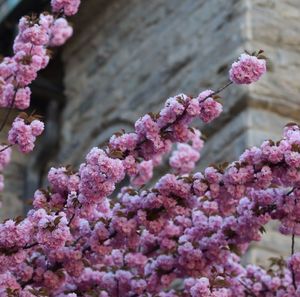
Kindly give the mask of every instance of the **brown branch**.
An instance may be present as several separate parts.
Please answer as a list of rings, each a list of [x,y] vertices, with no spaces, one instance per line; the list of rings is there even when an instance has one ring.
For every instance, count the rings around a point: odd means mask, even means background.
[[[221,92],[232,84],[234,83],[231,81],[230,81],[222,87],[218,89],[213,93],[210,95],[208,96],[212,96],[217,94]]]
[[[296,279],[295,273],[293,267],[291,266],[292,282],[294,289],[297,290]],[[293,256],[295,252],[295,234],[292,234],[291,252],[291,256]]]
[[[11,144],[7,145],[5,147],[0,150],[0,153],[4,151],[10,147],[14,146]]]
[[[220,93],[222,91],[232,84],[232,82],[231,81],[227,83],[227,84],[208,95],[201,100],[200,103],[203,102],[210,97]],[[181,120],[185,115],[188,105],[187,105],[184,110],[182,114],[177,118],[176,118],[174,122],[168,124],[162,128],[163,133],[164,132],[171,126],[175,124]]]
[[[251,290],[252,289],[248,287],[241,279],[237,279],[237,280],[246,290],[249,295],[253,297],[257,297],[257,295]],[[228,276],[228,277],[232,278],[232,276],[228,273],[225,271],[224,270],[224,275]]]
[[[245,284],[242,280],[238,280],[240,284],[244,287],[249,295],[253,297],[257,297],[257,295]]]
[[[292,238],[291,253],[291,255],[292,257],[295,251],[295,236],[293,233]]]
[[[163,127],[161,128],[162,132],[167,132],[166,130],[171,126],[179,122],[186,114],[186,112],[188,105],[186,105],[184,110],[182,114],[171,123],[169,123]],[[230,81],[222,87],[218,89],[209,95],[208,95],[199,102],[203,102],[210,97],[220,93],[234,82]],[[145,139],[139,143],[138,144],[136,149],[139,149],[139,146],[148,140],[146,139]]]
[[[75,212],[74,212],[71,217],[68,224],[68,226],[69,228],[75,216]]]
[[[293,256],[295,252],[295,240],[294,227],[293,229],[292,239],[291,246],[291,256]],[[292,280],[293,286],[296,292],[297,289],[296,280],[296,278],[295,273],[293,268],[291,265]],[[296,208],[297,202],[296,198],[294,201],[294,202]],[[294,187],[288,194],[288,195],[294,191]]]

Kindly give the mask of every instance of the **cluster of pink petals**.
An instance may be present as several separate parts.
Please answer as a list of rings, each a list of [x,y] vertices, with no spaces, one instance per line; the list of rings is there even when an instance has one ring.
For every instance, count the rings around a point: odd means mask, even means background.
[[[194,168],[195,167],[195,163],[199,160],[200,156],[200,154],[197,150],[193,149],[190,145],[186,144],[177,144],[177,149],[173,152],[171,157],[170,159],[170,163],[171,167],[175,169],[177,173],[178,172],[182,174],[191,172]]]
[[[43,13],[36,17],[22,17],[19,22],[18,28],[19,30],[13,45],[13,56],[4,58],[0,64],[0,107],[11,108],[16,108],[22,110],[26,109],[30,106],[31,92],[29,85],[36,79],[37,73],[48,65],[49,59],[48,47],[62,45],[71,37],[73,30],[64,17],[55,17],[50,14]],[[9,141],[12,144],[19,144],[20,151],[27,153],[33,149],[35,137],[40,134],[37,130],[41,130],[42,125],[39,122],[33,123],[32,129],[37,131],[30,132],[30,128],[20,124],[17,118],[14,123],[14,128],[10,130]],[[66,15],[76,14],[81,0],[71,0],[69,1],[53,1],[53,11],[57,12],[57,8]],[[4,187],[2,174],[0,174],[0,192]]]
[[[59,18],[54,21],[51,29],[52,33],[52,37],[50,42],[50,46],[59,46],[63,45],[66,41],[68,39],[72,36],[73,32],[73,30],[71,26],[70,26],[65,18]]]
[[[39,204],[43,207],[51,205],[51,200],[57,200],[55,195],[59,194],[60,203],[52,204],[62,209],[66,203],[72,202],[64,212],[48,214],[36,203],[36,210],[30,213],[30,222],[40,228],[33,237],[45,248],[41,257],[48,256],[50,263],[62,265],[66,279],[46,268],[41,268],[45,276],[39,280],[40,284],[58,296],[76,295],[71,288],[68,294],[62,292],[66,286],[84,292],[92,288],[101,296],[117,296],[117,289],[125,296],[147,292],[148,296],[188,296],[227,297],[241,296],[246,297],[245,285],[258,296],[298,296],[293,284],[291,269],[295,272],[297,285],[300,271],[299,256],[295,254],[283,271],[270,275],[266,270],[252,265],[244,268],[235,252],[244,253],[249,243],[261,239],[261,228],[272,219],[279,219],[284,226],[293,226],[292,232],[297,232],[297,201],[300,197],[300,191],[296,189],[300,176],[297,172],[298,163],[290,161],[291,152],[295,152],[300,144],[300,129],[296,125],[285,128],[283,139],[277,143],[265,142],[260,147],[247,150],[238,161],[221,168],[208,167],[203,173],[179,176],[168,174],[162,177],[152,189],[137,191],[133,188],[123,188],[118,200],[109,206],[110,211],[100,211],[99,204],[108,202],[99,189],[85,199],[80,198],[82,187],[87,187],[77,177],[65,168],[51,169],[49,176],[52,190],[48,194],[49,204]],[[109,157],[101,149],[92,149],[80,171],[89,169],[89,175],[96,179],[89,187],[99,187],[97,179],[119,181],[124,178],[121,160]],[[173,281],[183,275],[187,277],[181,290],[167,289]],[[74,175],[78,179],[74,188],[69,185]],[[46,199],[46,194],[39,193],[36,197],[40,202],[42,196]],[[69,219],[78,211],[71,225],[67,224]],[[12,242],[3,244],[6,247],[16,245]],[[201,143],[195,142],[195,147],[201,148]],[[278,184],[282,188],[274,188],[274,183]],[[293,192],[286,191],[294,186]],[[76,238],[75,245],[69,244]],[[11,258],[9,263],[17,263]],[[114,148],[120,147],[114,142]],[[218,270],[211,270],[212,265]],[[72,203],[78,199],[77,204]]]
[[[51,0],[51,5],[54,12],[63,12],[65,15],[70,16],[76,14],[78,11],[81,0]]]
[[[37,120],[34,120],[30,123],[25,123],[27,122],[23,118],[17,117],[14,121],[8,135],[8,140],[10,144],[14,145],[14,144],[18,145],[19,150],[23,153],[28,153],[32,151],[33,150],[35,141],[37,136],[41,135],[44,129],[44,124],[40,121],[36,119]]]
[[[76,173],[71,167],[51,168],[48,175],[49,188],[35,191],[33,206],[25,218],[18,218],[0,223],[0,297],[19,296],[23,297],[46,296],[70,297],[89,296],[112,297],[225,297],[246,296],[290,297],[299,295],[300,275],[299,254],[293,255],[280,271],[272,273],[257,266],[242,267],[239,255],[244,255],[250,242],[260,240],[264,225],[273,220],[280,220],[280,231],[284,234],[300,234],[299,218],[300,210],[300,128],[296,125],[286,126],[282,139],[276,143],[270,141],[246,151],[235,163],[207,167],[203,172],[192,173],[203,145],[200,131],[191,127],[191,122],[197,118],[208,124],[222,113],[222,105],[217,101],[213,90],[206,90],[194,98],[182,94],[169,98],[160,113],[143,115],[135,124],[133,133],[118,132],[112,137],[105,149],[92,148]],[[14,58],[6,58],[0,66],[1,82],[1,102],[26,106],[28,99],[27,85],[36,77],[37,71],[46,66],[48,59],[45,51],[48,44],[59,45],[72,34],[66,22],[48,15],[43,15],[35,21],[25,18],[21,19],[19,27],[20,31],[14,46],[15,54]],[[32,150],[36,138],[44,129],[43,123],[38,120],[30,121],[17,116],[9,133],[9,141],[25,153]],[[255,59],[242,56],[238,63],[233,65],[230,74],[232,80],[238,83],[249,83],[258,79],[263,72]],[[170,153],[174,143],[179,143],[176,151],[170,156],[170,164],[176,172],[163,175],[152,187],[144,188],[153,176],[153,169],[163,162],[163,157]],[[53,11],[67,15],[76,14],[80,1],[75,0],[52,0]],[[132,186],[122,187],[116,199],[109,198],[127,175],[130,179]],[[4,167],[9,159],[9,153],[0,154],[0,166]],[[15,99],[10,90],[16,93],[21,90]],[[181,278],[181,286],[173,286]]]
[[[149,161],[143,161],[136,166],[136,168],[137,174],[134,176],[132,176],[131,183],[136,186],[141,186],[145,184],[152,178],[153,174],[153,161],[151,160],[147,160]]]
[[[0,64],[0,107],[15,107],[19,109],[24,109],[29,108],[31,91],[28,86],[32,81],[36,79],[38,71],[44,68],[48,65],[49,59],[47,47],[62,45],[72,34],[72,29],[64,18],[59,18],[55,19],[52,15],[45,14],[41,14],[37,19],[28,17],[21,18],[19,22],[19,32],[15,39],[13,47],[14,51],[14,56],[5,58]]]
[[[79,190],[81,194],[79,198],[81,203],[88,204],[94,202],[100,202],[105,197],[109,195],[113,192],[115,188],[115,184],[123,179],[125,175],[124,168],[121,160],[117,159],[111,158],[102,150],[97,148],[93,148],[89,153],[86,158],[86,163],[81,165],[79,171],[80,181],[79,186]]]
[[[262,75],[266,72],[266,63],[265,59],[259,59],[258,57],[249,55],[245,53],[240,56],[239,60],[233,63],[229,72],[230,78],[231,81],[237,84],[250,84],[259,80]]]
[[[190,132],[190,138],[189,143],[179,143],[176,150],[174,150],[170,158],[170,166],[175,169],[175,172],[180,174],[189,173],[195,168],[196,163],[200,158],[200,151],[203,147],[204,143],[201,137],[201,132],[197,129],[193,128]]]
[[[205,91],[195,98],[191,98],[183,94],[180,94],[167,100],[164,108],[157,114],[148,114],[140,118],[135,124],[135,132],[126,133],[122,132],[117,133],[111,137],[106,153],[108,157],[121,159],[124,170],[131,178],[131,182],[135,185],[144,185],[153,177],[153,168],[161,163],[162,156],[171,151],[173,142],[183,142],[192,141],[192,147],[193,155],[191,162],[188,166],[190,168],[194,167],[195,162],[199,159],[198,152],[203,146],[203,142],[200,138],[200,131],[194,129],[192,133],[189,125],[193,119],[199,118],[206,122],[208,122],[219,116],[222,110],[222,105],[216,101],[210,96],[214,91]],[[97,183],[94,178],[95,174],[90,171],[90,166],[83,166],[84,170],[85,181],[84,186],[90,184],[86,190],[90,192]],[[110,193],[115,187],[109,183],[104,182],[105,176],[98,180],[106,189],[103,193]],[[174,166],[180,166],[175,164],[180,161],[175,162],[174,156]],[[88,168],[90,173],[85,173]],[[186,167],[185,171],[189,171]]]

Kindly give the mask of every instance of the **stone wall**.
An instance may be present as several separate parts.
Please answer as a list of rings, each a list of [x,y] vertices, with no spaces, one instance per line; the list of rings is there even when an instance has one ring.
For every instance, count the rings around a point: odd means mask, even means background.
[[[111,134],[121,128],[131,129],[134,121],[147,111],[158,111],[167,98],[180,92],[197,95],[200,90],[219,87],[226,82],[226,70],[228,65],[236,56],[245,41],[244,35],[246,30],[245,17],[247,7],[243,1],[232,0],[228,1],[212,0],[213,1],[175,0],[139,1],[135,0],[123,1],[110,1],[88,0],[83,3],[80,14],[74,21],[76,34],[66,47],[64,52],[67,105],[63,112],[63,123],[61,149],[57,159],[64,163],[80,163],[83,155],[91,146],[104,143]],[[224,122],[228,122],[232,114],[231,109],[243,104],[241,99],[246,90],[242,88],[235,88],[224,93],[226,102],[225,107],[226,113],[218,123],[207,130],[208,135],[215,134]]]

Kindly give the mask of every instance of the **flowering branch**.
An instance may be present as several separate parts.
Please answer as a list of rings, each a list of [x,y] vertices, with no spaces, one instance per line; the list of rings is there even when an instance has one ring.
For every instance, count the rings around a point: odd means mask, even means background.
[[[278,296],[293,297],[297,292],[296,285],[300,277],[300,255],[294,252],[294,236],[300,233],[298,215],[300,152],[300,128],[295,124],[285,127],[283,137],[279,142],[266,141],[259,147],[246,150],[236,162],[207,167],[203,172],[192,172],[199,158],[202,145],[201,132],[190,125],[197,118],[208,124],[222,113],[222,106],[215,96],[231,84],[248,84],[257,81],[266,71],[266,63],[261,51],[251,54],[243,54],[232,66],[229,72],[230,82],[216,91],[206,90],[194,98],[182,94],[169,98],[159,114],[150,113],[137,120],[132,133],[118,132],[110,138],[106,149],[92,148],[77,173],[71,166],[50,169],[48,174],[49,188],[37,190],[34,195],[33,206],[25,218],[10,219],[0,225],[0,295],[26,297],[43,296],[74,297],[78,296],[121,297],[143,296],[152,297],[191,297]],[[45,45],[50,41],[58,44],[62,37],[57,33],[68,28],[64,20],[43,14],[37,19],[21,19],[20,32],[15,46],[17,57],[5,60],[0,66],[0,74],[7,72],[9,90],[15,90],[10,75],[12,71],[10,63],[17,65],[18,71],[13,73],[16,80],[22,81],[23,94],[6,102],[16,104],[28,100],[27,87],[36,75],[36,68],[31,68],[32,64],[37,62],[35,55],[45,58]],[[292,255],[287,263],[276,262],[281,271],[272,273],[254,265],[243,267],[239,261],[252,241],[260,240],[266,224],[272,219],[281,221],[280,231],[285,234],[292,234]],[[42,133],[44,127],[39,118],[33,115],[20,114],[15,120],[9,133],[9,146],[16,144],[22,152],[27,153],[33,149],[35,138]],[[170,158],[170,164],[174,171],[163,176],[151,187],[144,186],[152,179],[153,170],[172,149],[173,144],[178,144],[177,151],[173,151]],[[80,0],[51,0],[52,8],[57,14],[71,15],[77,11]],[[0,171],[6,166],[9,160],[10,147],[0,147]],[[128,175],[132,185],[122,188],[116,199],[110,198],[116,187]],[[33,55],[26,54],[28,44],[34,44]],[[174,282],[177,278],[182,280],[182,286],[174,290]],[[231,277],[224,277],[225,269]]]

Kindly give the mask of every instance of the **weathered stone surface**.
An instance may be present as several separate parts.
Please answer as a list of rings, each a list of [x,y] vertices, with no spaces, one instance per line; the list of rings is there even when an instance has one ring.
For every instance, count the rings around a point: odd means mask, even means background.
[[[251,2],[249,9],[249,16],[251,24],[251,32],[248,37],[247,42],[247,47],[254,48],[264,48],[273,65],[272,69],[264,79],[258,84],[251,87],[250,91],[254,104],[258,105],[265,109],[271,110],[276,113],[292,118],[299,122],[300,107],[299,102],[299,95],[300,87],[298,75],[300,64],[300,49],[299,51],[300,39],[299,33],[300,27],[299,17],[300,11],[300,2],[296,0],[286,1],[265,1],[257,0]]]
[[[63,130],[62,149],[58,157],[60,161],[79,161],[77,157],[90,146],[91,140],[109,127],[120,126],[130,127],[135,119],[147,111],[157,111],[169,96],[182,92],[194,94],[208,87],[217,88],[226,82],[226,69],[236,55],[243,41],[242,27],[246,7],[242,1],[140,1],[112,1],[108,6],[94,5],[100,1],[90,0],[83,4],[81,12],[75,22],[76,34],[65,50],[64,55],[66,74],[65,80],[68,103],[64,112],[64,119],[68,121]],[[227,101],[225,107],[227,111],[234,106],[240,96],[247,90],[243,88],[225,92],[231,99]],[[210,127],[210,131],[215,131],[220,124]],[[88,42],[89,46],[84,46]]]

